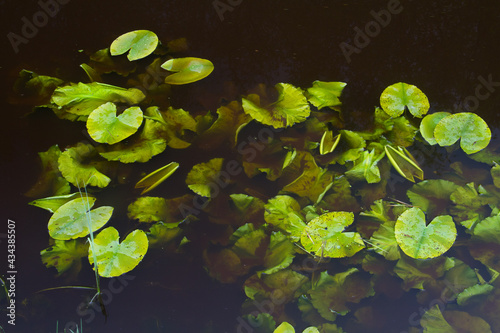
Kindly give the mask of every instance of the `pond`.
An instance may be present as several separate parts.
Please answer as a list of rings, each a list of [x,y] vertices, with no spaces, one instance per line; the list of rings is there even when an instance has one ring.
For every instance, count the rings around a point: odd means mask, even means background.
[[[500,7],[496,2],[452,1],[341,1],[181,0],[111,1],[48,0],[19,2],[0,0],[1,24],[4,33],[1,66],[2,135],[5,143],[2,152],[3,220],[0,235],[2,277],[15,290],[15,326],[9,323],[9,299],[2,297],[0,326],[7,332],[62,332],[81,323],[85,332],[274,332],[270,321],[291,323],[297,332],[327,323],[320,332],[416,332],[429,323],[429,311],[438,304],[451,326],[459,316],[470,315],[477,328],[489,326],[492,332],[499,332],[500,280],[495,280],[500,252],[498,205],[500,194],[492,161],[500,162],[497,154],[487,164],[471,159],[458,144],[446,147],[428,145],[421,137],[408,146],[426,179],[444,179],[433,188],[413,191],[434,192],[426,221],[440,215],[452,214],[455,229],[450,250],[434,259],[414,259],[392,241],[398,258],[387,258],[387,250],[379,250],[371,237],[382,222],[373,218],[375,200],[384,199],[384,214],[397,220],[401,210],[423,206],[406,193],[415,184],[398,173],[385,158],[380,163],[383,189],[347,175],[352,187],[345,187],[344,163],[319,153],[321,132],[346,135],[371,132],[383,90],[399,81],[418,87],[430,101],[429,114],[444,111],[452,113],[471,112],[483,118],[491,131],[490,151],[498,154],[500,90]],[[172,212],[157,220],[181,222],[170,242],[151,247],[137,267],[118,277],[100,279],[105,316],[96,302],[89,304],[96,291],[60,286],[96,286],[95,275],[86,255],[62,275],[43,264],[39,253],[51,245],[47,224],[53,214],[27,203],[40,198],[32,188],[42,171],[38,154],[57,144],[62,151],[84,141],[92,149],[105,149],[89,136],[84,122],[59,119],[49,108],[32,109],[38,100],[17,94],[13,88],[22,69],[72,82],[91,82],[80,64],[89,63],[89,55],[108,47],[119,35],[139,29],[153,31],[164,45],[177,39],[163,59],[189,57],[209,60],[215,66],[211,75],[190,84],[169,86],[141,104],[142,109],[161,104],[188,111],[197,124],[180,136],[181,120],[173,130],[186,147],[170,146],[146,163],[122,164],[108,188],[88,187],[89,193],[97,198],[96,207],[110,206],[114,208],[110,223],[123,238],[137,228],[149,232],[153,221],[140,223],[129,207],[142,195],[134,186],[143,176],[174,161],[181,165],[167,180],[141,197],[163,197]],[[325,108],[311,117],[320,121],[277,129],[261,121],[232,120],[230,133],[197,135],[212,126],[222,105],[229,114],[231,102],[257,94],[268,103],[279,96],[273,87],[282,82],[306,91],[316,81],[348,83],[341,91],[341,111]],[[338,258],[327,258],[325,243],[310,225],[296,236],[272,224],[273,200],[279,197],[286,213],[310,220],[330,210],[354,211],[354,222],[345,230],[362,237],[360,248]],[[210,205],[196,204],[192,183],[185,183],[193,168],[219,157],[231,179],[223,179]],[[294,174],[316,164],[329,172],[316,176],[333,187],[320,205],[322,192],[307,182],[303,190],[280,191],[295,179]],[[143,77],[103,74],[106,84],[149,89],[163,82],[166,74],[156,67]],[[287,264],[271,273],[257,273],[272,267],[270,244],[281,236],[292,253]],[[8,256],[8,230],[15,230],[15,260]],[[489,216],[492,229],[482,235],[473,228]],[[137,72],[143,71],[158,54],[137,61]],[[277,170],[275,165],[289,159],[293,171]],[[465,284],[473,296],[456,301]],[[403,115],[417,127],[421,120],[407,112]],[[252,228],[230,236],[247,222],[254,222]],[[252,321],[246,314],[271,314]],[[352,141],[340,141],[338,149],[347,149]],[[231,194],[255,198],[252,204]],[[183,221],[186,209],[196,216]],[[461,190],[471,195],[457,200]],[[345,201],[346,188],[354,203]],[[383,140],[392,140],[388,129]],[[186,114],[177,113],[172,118],[178,119]]]

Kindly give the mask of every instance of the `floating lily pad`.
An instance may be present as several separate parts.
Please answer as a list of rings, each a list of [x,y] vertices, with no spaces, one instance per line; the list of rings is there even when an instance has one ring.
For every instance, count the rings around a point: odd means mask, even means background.
[[[275,333],[295,333],[295,330],[293,326],[287,322],[283,322],[272,332]]]
[[[114,144],[121,141],[135,133],[140,126],[143,120],[143,113],[139,107],[131,107],[123,111],[120,115],[116,116],[116,104],[109,102],[100,106],[90,113],[87,122],[87,127],[89,135],[97,142],[101,143]]]
[[[432,222],[426,225],[424,212],[416,206],[407,210],[399,216],[395,226],[395,236],[399,246],[408,256],[418,259],[425,259],[437,257],[449,250],[454,243],[457,233],[453,219],[448,215],[437,216]]]
[[[307,96],[310,103],[314,105],[317,109],[321,109],[327,107],[334,109],[342,104],[339,99],[340,95],[341,95],[346,83],[342,82],[330,82],[314,81],[312,87],[307,89]]]
[[[71,201],[77,198],[83,197],[87,197],[87,194],[73,193],[68,195],[56,196],[38,199],[28,203],[31,205],[36,206],[47,210],[52,213],[53,213],[63,205],[70,201]]]
[[[420,118],[428,112],[430,106],[427,97],[420,89],[415,86],[401,82],[399,82],[388,87],[383,91],[380,97],[380,102],[381,106],[386,113],[395,118],[403,114],[406,106],[412,115]]]
[[[145,232],[141,230],[135,230],[128,235],[123,242],[119,243],[119,233],[114,227],[108,227],[100,232],[94,239],[94,247],[97,264],[98,274],[103,277],[112,277],[119,276],[130,271],[138,265],[148,250],[148,240]],[[94,255],[90,247],[88,256],[90,264],[94,264]]]
[[[452,114],[445,112],[437,112],[432,114],[425,116],[422,120],[420,124],[420,132],[423,138],[431,145],[435,145],[437,142],[434,136],[434,131],[437,124],[444,118]]]
[[[451,115],[442,119],[436,126],[434,130],[434,136],[437,143],[441,146],[449,146],[460,140],[460,147],[468,154],[475,153],[487,147],[491,138],[491,132],[486,122],[476,114],[464,112]]]
[[[301,236],[301,242],[304,248],[308,251],[313,252],[318,256],[335,258],[348,257],[353,255],[365,247],[365,246],[360,234],[356,232],[343,232],[346,227],[352,224],[354,220],[354,216],[352,212],[329,212],[311,220],[303,230]]]
[[[171,59],[162,64],[161,67],[169,71],[177,73],[169,75],[165,79],[165,83],[175,85],[179,85],[186,84],[198,81],[208,76],[214,69],[214,65],[209,60],[191,57]]]
[[[217,179],[216,178],[219,174],[222,168],[223,158],[215,158],[206,163],[201,163],[194,166],[188,174],[186,179],[186,183],[191,190],[197,194],[201,196],[207,197],[211,197],[213,190],[219,190],[220,186],[216,183]]]
[[[297,241],[299,240],[303,229],[306,226],[301,215],[299,203],[292,197],[284,195],[279,195],[269,200],[265,207],[264,217],[266,222],[277,227],[287,234],[292,240]]]
[[[115,56],[123,54],[130,50],[127,57],[130,61],[141,59],[149,55],[154,52],[159,42],[158,38],[156,34],[148,30],[136,30],[124,34],[115,39],[112,43],[110,47],[110,51],[111,55]]]
[[[113,207],[105,206],[90,211],[90,209],[94,204],[96,199],[92,197],[75,199],[61,206],[51,217],[48,224],[49,233],[52,238],[59,240],[69,240],[87,236],[89,233],[89,219],[91,225],[92,233],[104,226],[108,221],[110,219],[113,212]]]

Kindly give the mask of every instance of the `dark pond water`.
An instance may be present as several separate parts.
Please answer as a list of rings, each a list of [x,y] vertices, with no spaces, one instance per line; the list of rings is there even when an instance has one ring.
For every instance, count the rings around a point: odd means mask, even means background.
[[[46,269],[40,261],[39,252],[47,246],[48,237],[46,225],[49,215],[39,209],[27,205],[28,199],[23,195],[36,179],[39,169],[37,154],[56,143],[63,147],[84,139],[81,125],[59,120],[50,113],[39,112],[23,117],[32,107],[7,103],[17,74],[22,68],[76,82],[85,79],[78,65],[88,58],[78,50],[94,51],[105,47],[120,34],[137,29],[151,29],[164,41],[186,37],[190,46],[189,55],[212,60],[216,69],[209,77],[195,84],[178,88],[172,103],[195,113],[217,109],[221,99],[232,100],[262,82],[268,85],[284,82],[307,88],[314,80],[347,82],[343,108],[347,117],[347,127],[355,129],[365,125],[383,89],[393,83],[401,81],[416,85],[425,92],[431,102],[431,111],[453,109],[462,105],[483,117],[492,129],[496,140],[500,121],[500,46],[500,4],[496,1],[401,1],[398,6],[396,1],[278,1],[244,0],[196,1],[192,0],[102,1],[68,0],[35,32],[28,33],[16,52],[8,38],[10,32],[23,36],[23,19],[31,22],[43,2],[2,0],[0,4],[1,50],[0,74],[2,87],[1,134],[2,233],[9,218],[17,225],[16,282],[17,326],[5,325],[5,316],[0,321],[6,332],[54,332],[58,320],[60,332],[67,323],[84,320],[84,332],[236,332],[241,304],[245,298],[240,283],[225,285],[211,280],[203,269],[201,259],[181,255],[151,256],[125,279],[102,282],[111,291],[108,307],[108,322],[94,309],[77,311],[78,306],[93,295],[87,291],[61,290],[34,294],[39,290],[68,284],[64,280],[54,278],[54,271]],[[395,302],[387,301],[377,304],[391,317],[381,332],[400,332],[408,327],[408,317],[420,307],[410,295]],[[489,96],[474,103],[476,88],[484,79],[493,81]],[[117,191],[111,204],[123,212],[133,195]],[[94,285],[93,274],[87,262],[74,285]],[[376,13],[389,7],[395,12],[382,25],[370,25]],[[0,266],[5,273],[5,239],[1,238]],[[373,29],[365,40],[356,39],[357,29]],[[232,10],[218,11],[213,3],[225,3]],[[178,158],[190,159],[176,151]],[[126,218],[124,212],[115,219]]]

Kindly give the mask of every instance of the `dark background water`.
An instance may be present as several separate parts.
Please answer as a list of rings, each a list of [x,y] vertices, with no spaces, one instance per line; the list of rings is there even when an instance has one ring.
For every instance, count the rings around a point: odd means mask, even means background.
[[[314,80],[348,82],[344,94],[344,110],[350,127],[362,126],[369,118],[384,87],[399,81],[415,84],[430,98],[432,111],[454,109],[461,104],[473,101],[482,77],[500,83],[500,4],[496,1],[401,1],[388,24],[370,37],[347,60],[340,46],[343,42],[355,46],[356,27],[362,30],[375,18],[371,11],[379,12],[395,1],[279,1],[233,0],[230,11],[219,14],[212,1],[128,1],[68,1],[15,52],[7,37],[9,31],[22,36],[23,16],[30,21],[41,8],[36,1],[2,0],[0,4],[1,58],[0,66],[1,88],[1,205],[2,233],[8,218],[17,223],[17,278],[18,324],[15,328],[5,325],[7,332],[54,332],[56,319],[60,321],[60,330],[68,322],[84,319],[84,332],[201,332],[212,324],[214,332],[234,332],[244,295],[238,284],[226,286],[211,281],[197,262],[186,262],[175,257],[159,258],[145,270],[130,273],[136,277],[122,290],[113,294],[108,309],[110,315],[106,326],[99,313],[92,320],[90,311],[80,316],[75,309],[89,295],[81,291],[55,291],[33,296],[34,291],[66,284],[40,263],[39,251],[46,247],[48,239],[46,225],[49,215],[39,209],[25,205],[29,201],[22,195],[35,181],[39,169],[37,154],[56,143],[63,147],[84,139],[81,125],[59,120],[50,113],[37,113],[23,117],[32,107],[7,103],[17,74],[22,68],[72,81],[86,80],[78,65],[88,58],[78,50],[94,51],[106,47],[118,36],[131,30],[146,29],[154,31],[163,42],[184,36],[190,43],[189,55],[209,59],[215,64],[215,71],[207,78],[195,84],[176,88],[173,105],[194,112],[217,109],[221,98],[232,99],[261,83],[272,85],[284,81],[307,89]],[[489,96],[468,107],[488,121],[496,137],[499,123],[500,87],[492,85]],[[390,331],[397,332],[407,328],[409,315],[418,309],[418,304],[387,304],[388,311],[394,311]],[[85,263],[78,283],[92,286],[93,274]],[[0,238],[2,273],[6,261],[5,240]],[[20,304],[27,297],[26,305]]]

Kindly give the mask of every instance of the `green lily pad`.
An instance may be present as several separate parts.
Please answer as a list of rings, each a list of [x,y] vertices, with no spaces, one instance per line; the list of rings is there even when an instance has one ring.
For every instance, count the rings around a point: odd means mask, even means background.
[[[137,182],[134,188],[145,188],[141,193],[141,195],[146,193],[150,191],[156,187],[164,181],[174,173],[179,167],[179,163],[175,162],[172,162],[150,173]]]
[[[149,55],[154,52],[157,46],[159,41],[157,35],[151,31],[145,30],[136,30],[124,34],[115,39],[112,43],[110,47],[110,51],[111,55],[115,56],[123,54],[130,50],[127,57],[130,61],[141,59]]]
[[[148,250],[148,240],[145,232],[141,230],[135,230],[128,235],[120,244],[119,239],[119,233],[114,227],[108,227],[100,232],[94,239],[94,247],[97,263],[96,265],[100,276],[105,277],[112,277],[119,276],[130,271],[138,265]],[[90,264],[94,264],[94,255],[90,247],[88,256]]]
[[[116,104],[109,102],[100,106],[90,113],[87,122],[87,127],[89,135],[97,142],[101,143],[114,144],[121,141],[135,133],[142,123],[143,119],[143,113],[139,107],[131,107],[125,110],[118,116],[116,116]]]
[[[399,216],[395,226],[395,236],[399,246],[408,256],[418,259],[425,259],[437,257],[446,252],[454,243],[457,233],[453,219],[448,215],[437,216],[430,224],[426,225],[424,212],[418,208],[414,207],[407,210]]]
[[[251,94],[242,99],[243,110],[254,119],[263,124],[273,126],[275,129],[289,127],[297,123],[305,121],[310,114],[310,108],[306,98],[300,89],[286,83],[279,83],[275,85],[278,95],[277,100],[264,105],[261,104],[261,96],[255,94]]]
[[[412,115],[420,118],[428,112],[430,106],[427,97],[420,89],[415,86],[401,82],[399,82],[388,87],[383,91],[380,97],[380,103],[383,110],[393,118],[400,116],[404,111],[406,106]]]
[[[308,251],[313,252],[318,256],[335,258],[350,257],[365,247],[365,246],[360,234],[356,232],[343,232],[345,228],[353,223],[355,215],[351,212],[329,212],[311,220],[303,230],[301,236],[301,242],[304,248]]]
[[[166,70],[176,73],[170,75],[165,78],[165,83],[175,85],[179,85],[186,84],[198,81],[208,76],[214,69],[214,65],[209,60],[191,57],[184,58],[170,59],[160,66]]]
[[[49,197],[35,200],[27,204],[29,204],[41,208],[48,210],[49,212],[53,213],[63,205],[72,200],[78,198],[82,196],[85,198],[87,194],[73,193],[66,195]]]
[[[449,146],[460,140],[460,147],[468,154],[475,153],[487,147],[491,138],[491,132],[486,122],[476,114],[464,112],[451,115],[442,119],[435,127],[434,134],[436,141],[440,146]]]
[[[287,322],[283,322],[272,332],[275,333],[295,333],[295,330],[293,326]]]
[[[306,226],[300,212],[300,205],[294,198],[284,195],[278,195],[267,202],[264,207],[265,208],[264,217],[266,222],[275,226],[282,230],[285,233],[294,241],[298,241],[305,226]]]
[[[340,102],[339,98],[343,90],[347,83],[341,82],[330,82],[314,81],[312,87],[307,89],[307,97],[310,103],[314,105],[318,110],[327,107],[334,109],[339,107],[342,103]]]
[[[105,206],[90,211],[90,209],[94,204],[96,199],[92,197],[86,198],[77,198],[61,206],[51,217],[48,224],[49,233],[52,238],[59,240],[69,240],[87,236],[89,233],[89,220],[90,220],[92,233],[104,226],[108,221],[110,219],[113,212],[113,207]]]
[[[452,114],[445,112],[437,112],[432,114],[425,116],[422,120],[420,124],[420,132],[423,138],[431,145],[435,145],[437,142],[434,136],[434,131],[437,124],[444,118]]]
[[[344,174],[349,178],[356,180],[365,180],[369,183],[378,183],[381,179],[380,175],[380,171],[377,165],[380,160],[384,157],[384,153],[378,154],[374,148],[370,152],[365,150],[362,156],[357,159],[353,167]]]

